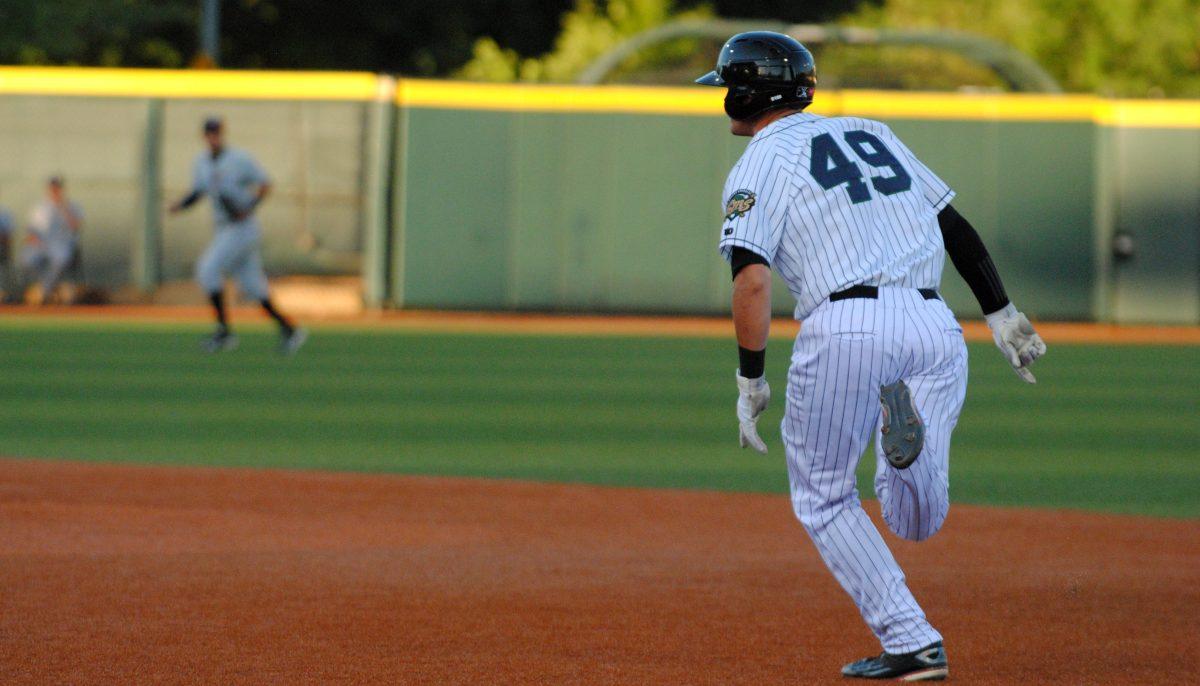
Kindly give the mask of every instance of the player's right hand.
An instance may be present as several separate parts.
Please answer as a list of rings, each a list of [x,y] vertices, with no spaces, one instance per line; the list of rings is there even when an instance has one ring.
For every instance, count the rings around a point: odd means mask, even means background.
[[[766,454],[768,449],[765,443],[758,434],[756,426],[758,419],[765,410],[769,402],[770,396],[770,389],[764,377],[752,379],[744,378],[739,372],[736,377],[739,391],[739,398],[737,404],[737,415],[739,423],[739,445],[743,448],[750,447],[762,454]]]
[[[1035,361],[1047,352],[1046,345],[1034,329],[1026,316],[1020,312],[1011,303],[1005,308],[986,316],[987,323],[993,334],[994,341],[1019,377],[1028,383],[1036,383],[1036,379],[1028,367]]]

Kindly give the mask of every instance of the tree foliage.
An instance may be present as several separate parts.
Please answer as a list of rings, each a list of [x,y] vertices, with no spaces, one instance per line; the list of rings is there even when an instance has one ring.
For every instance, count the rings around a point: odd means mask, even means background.
[[[856,25],[953,29],[985,35],[1014,46],[1039,62],[1069,90],[1130,97],[1200,97],[1200,0],[977,0],[970,2],[932,2],[928,0],[885,0],[881,6],[867,5],[841,21]]]
[[[556,35],[559,17],[571,7],[571,0],[426,0],[398,2],[394,0],[356,0],[349,2],[315,0],[226,0],[222,24],[224,64],[229,66],[269,68],[350,69],[387,72],[430,77],[448,75],[470,58],[472,46],[480,35],[492,34],[502,46],[524,52],[547,50]]]
[[[222,0],[220,65],[233,68],[338,69],[393,72],[425,76],[446,76],[470,58],[472,46],[479,35],[492,35],[501,46],[528,54],[544,51],[553,43],[562,14],[571,8],[573,0],[359,0],[336,3],[325,0]],[[188,65],[197,54],[200,0],[0,0],[0,63],[11,64],[178,67]]]
[[[489,36],[476,41],[473,57],[457,74],[463,78],[490,81],[569,81],[592,62],[626,38],[674,19],[709,16],[706,6],[677,13],[671,0],[610,0],[599,5],[592,0],[578,0],[574,9],[563,16],[561,31],[555,41],[553,50],[540,57],[523,58],[514,50],[503,49]],[[688,53],[689,45],[676,43],[645,51],[627,67],[636,68],[642,64],[653,64]]]
[[[236,68],[350,69],[427,76],[457,75],[478,80],[570,81],[589,63],[628,36],[681,16],[711,15],[804,22],[836,21],[850,25],[953,30],[982,34],[1016,47],[1045,66],[1068,90],[1131,97],[1200,97],[1200,0],[782,0],[510,0],[359,0],[337,3],[326,0],[222,0],[221,65]],[[200,0],[0,0],[0,63],[178,67],[189,65],[196,53]],[[909,88],[1001,87],[985,69],[943,52],[904,48],[815,46],[825,85]],[[715,55],[714,47],[703,41],[678,41],[646,51],[623,65],[623,79],[678,82]]]
[[[741,3],[730,0],[695,0],[679,4],[689,13],[713,8],[720,16],[818,22],[834,19],[839,23],[861,26],[959,31],[983,35],[1015,47],[1041,64],[1069,91],[1129,97],[1200,97],[1200,0],[881,0]],[[487,38],[475,42],[472,59],[458,74],[466,78],[485,80],[569,81],[586,65],[628,35],[679,16],[670,0],[579,0],[574,10],[563,17],[562,29],[550,53],[532,59]],[[826,86],[926,89],[1003,88],[1003,84],[985,67],[940,49],[829,45],[813,47]],[[698,43],[677,43],[644,53],[625,69],[657,71],[659,82],[678,82],[682,75],[694,70],[695,60],[688,61],[684,53]],[[651,80],[633,74],[625,73],[623,80]],[[674,70],[665,65],[677,59]]]
[[[182,66],[190,56],[190,48],[195,42],[196,3],[183,0],[163,0],[159,2],[133,2],[122,0],[5,1],[0,2],[0,62],[13,64],[74,64],[108,66]]]

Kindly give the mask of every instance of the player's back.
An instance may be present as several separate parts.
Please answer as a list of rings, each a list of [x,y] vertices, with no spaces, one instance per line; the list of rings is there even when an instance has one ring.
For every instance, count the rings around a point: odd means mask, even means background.
[[[827,118],[802,112],[782,118],[757,133],[727,181],[726,198],[748,194],[755,208],[738,217],[728,209],[721,247],[727,250],[737,244],[763,253],[797,298],[797,318],[803,318],[830,294],[857,285],[937,288],[944,259],[937,214],[954,193],[924,166],[882,122],[852,117]]]

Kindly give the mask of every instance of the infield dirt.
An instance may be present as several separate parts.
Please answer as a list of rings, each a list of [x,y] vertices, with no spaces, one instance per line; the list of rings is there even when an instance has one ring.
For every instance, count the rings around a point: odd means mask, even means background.
[[[878,650],[852,604],[826,571],[783,497],[360,474],[125,466],[0,459],[0,683],[774,684],[840,683],[839,665]],[[1200,541],[1196,521],[955,506],[942,533],[919,545],[887,537],[930,617],[946,635],[953,680],[973,684],[1156,684],[1193,682],[1200,645],[1193,622],[1200,613]]]

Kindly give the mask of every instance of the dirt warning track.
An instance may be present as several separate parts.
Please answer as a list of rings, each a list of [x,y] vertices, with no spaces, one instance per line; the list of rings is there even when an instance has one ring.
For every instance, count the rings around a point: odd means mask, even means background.
[[[729,317],[528,313],[404,310],[387,310],[348,316],[327,316],[300,320],[320,322],[321,326],[418,332],[514,335],[553,335],[733,338],[733,327]],[[101,307],[10,307],[0,311],[0,321],[72,320],[82,322],[137,323],[208,323],[212,317],[206,306],[112,305]],[[1111,325],[1094,323],[1036,321],[1036,327],[1048,343],[1168,345],[1200,345],[1200,326]],[[771,338],[794,339],[800,325],[792,319],[776,318],[771,323]],[[962,322],[967,341],[992,341],[992,335],[983,321],[967,320]],[[233,307],[229,310],[235,322],[268,321],[258,308]]]
[[[6,683],[794,684],[839,683],[839,665],[877,650],[851,603],[831,579],[781,496],[645,490],[500,481],[324,473],[99,465],[49,461],[0,460],[0,682]],[[1195,521],[954,506],[944,530],[928,543],[912,544],[887,536],[931,617],[946,635],[953,680],[971,684],[1146,684],[1190,682],[1200,650],[1194,623],[1200,612],[1200,539]]]

